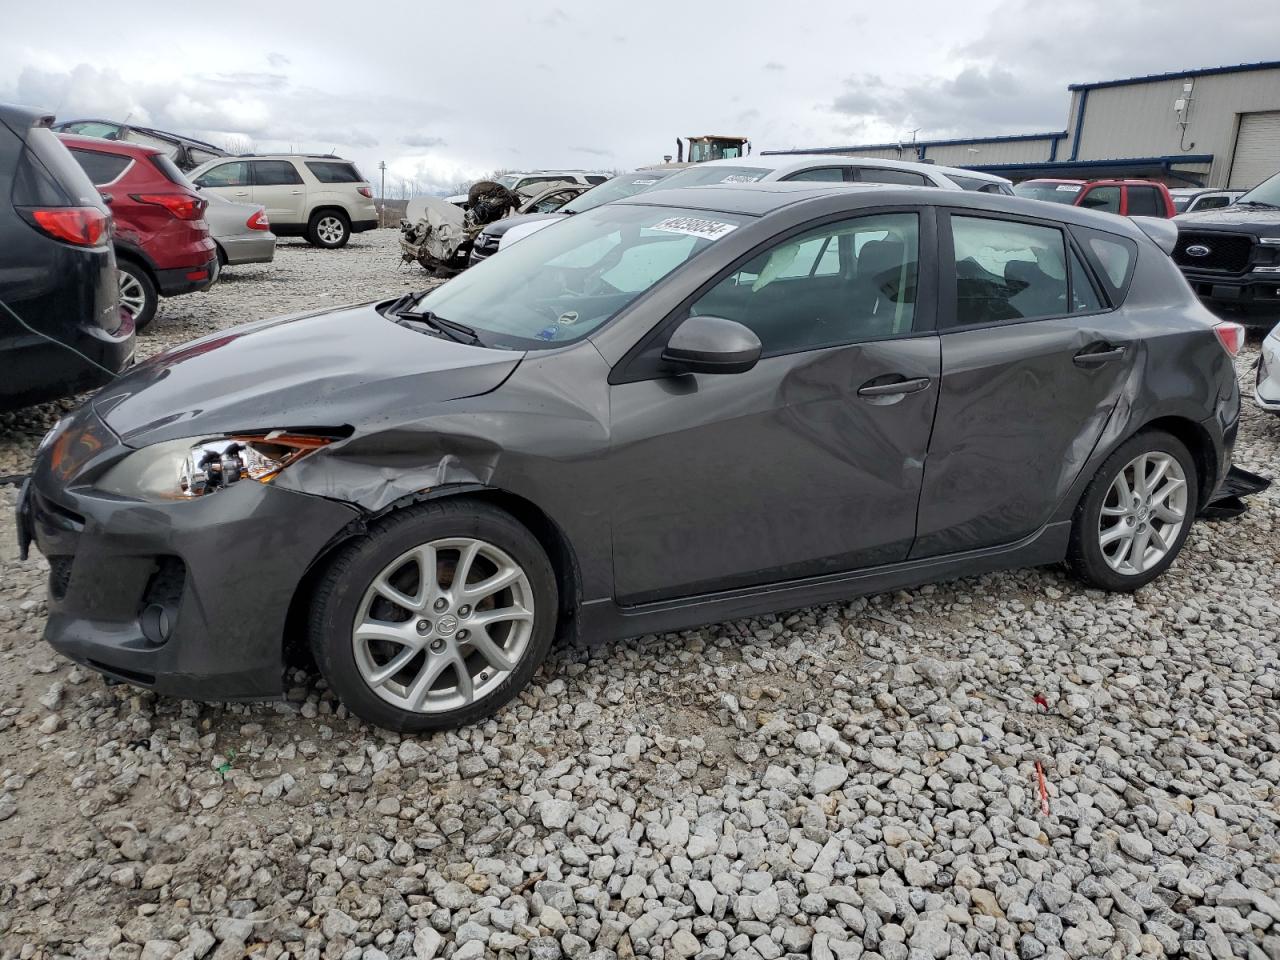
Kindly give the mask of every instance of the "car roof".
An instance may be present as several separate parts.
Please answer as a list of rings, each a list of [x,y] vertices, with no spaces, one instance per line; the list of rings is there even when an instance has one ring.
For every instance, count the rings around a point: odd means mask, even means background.
[[[1144,235],[1131,219],[1089,209],[1002,194],[955,190],[929,186],[862,183],[829,183],[786,181],[757,181],[738,184],[719,184],[650,190],[597,209],[623,205],[668,207],[762,217],[781,209],[821,201],[834,196],[846,198],[845,208],[851,213],[863,208],[889,206],[894,204],[938,206],[1015,214],[1035,219],[1074,224],[1114,234],[1136,237]]]
[[[0,121],[11,127],[19,136],[24,135],[27,129],[34,126],[47,126],[52,124],[54,120],[53,115],[42,111],[11,103],[0,103]]]
[[[905,170],[920,173],[936,172],[944,176],[954,175],[974,178],[995,183],[1008,183],[1008,179],[986,172],[921,162],[837,154],[766,154],[709,161],[694,165],[695,167],[718,166],[763,169],[782,174],[801,171],[815,167],[847,166]]]
[[[156,155],[163,155],[163,151],[158,148],[129,141],[110,140],[94,137],[60,132],[56,134],[67,147],[126,156],[136,159]]]

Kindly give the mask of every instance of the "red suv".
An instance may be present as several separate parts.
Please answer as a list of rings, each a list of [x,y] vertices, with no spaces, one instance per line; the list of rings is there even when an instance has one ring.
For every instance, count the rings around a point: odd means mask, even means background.
[[[168,156],[149,146],[64,134],[60,138],[100,192],[115,218],[113,242],[117,260],[121,307],[133,317],[136,330],[144,329],[155,316],[159,296],[173,296],[207,289],[217,277],[216,247],[203,217],[207,204]]]
[[[1109,179],[1091,180],[1053,179],[1031,179],[1014,186],[1014,194],[1024,197],[1067,204],[1129,216],[1173,217],[1176,212],[1172,198],[1164,184],[1140,179]]]

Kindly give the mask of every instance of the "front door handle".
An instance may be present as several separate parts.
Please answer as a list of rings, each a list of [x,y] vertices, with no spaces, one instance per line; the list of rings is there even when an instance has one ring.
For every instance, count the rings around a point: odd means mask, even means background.
[[[1113,347],[1109,344],[1100,344],[1104,349],[1086,348],[1074,355],[1073,362],[1078,366],[1095,366],[1123,359],[1126,354],[1126,346]]]
[[[918,378],[900,380],[888,383],[879,383],[869,382],[858,389],[858,395],[865,398],[874,398],[908,394],[922,391],[928,388],[931,382],[929,378],[922,377]]]

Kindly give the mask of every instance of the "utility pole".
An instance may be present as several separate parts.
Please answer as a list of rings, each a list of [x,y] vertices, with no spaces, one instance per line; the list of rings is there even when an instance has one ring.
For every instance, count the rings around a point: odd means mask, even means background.
[[[380,216],[380,225],[385,227],[385,223],[381,221],[385,221],[386,198],[385,183],[385,178],[386,166],[385,160],[381,160],[379,164],[381,175],[380,202],[381,200]]]

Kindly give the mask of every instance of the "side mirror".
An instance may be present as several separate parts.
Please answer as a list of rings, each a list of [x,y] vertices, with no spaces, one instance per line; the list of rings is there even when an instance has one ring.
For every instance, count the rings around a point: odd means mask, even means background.
[[[681,372],[729,374],[747,372],[759,361],[762,350],[761,341],[754,332],[742,324],[732,320],[711,316],[690,316],[676,328],[662,354],[662,359],[672,364]]]

